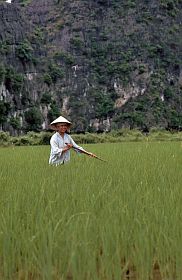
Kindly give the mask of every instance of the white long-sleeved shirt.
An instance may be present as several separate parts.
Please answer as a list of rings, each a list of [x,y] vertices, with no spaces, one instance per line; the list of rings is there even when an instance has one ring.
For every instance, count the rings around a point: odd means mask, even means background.
[[[51,138],[50,141],[51,149],[49,161],[49,164],[53,164],[57,165],[68,162],[70,159],[70,150],[63,152],[64,147],[66,147],[66,143],[71,144],[74,146],[72,147],[78,148],[82,150],[84,150],[83,148],[77,145],[74,141],[71,136],[65,133],[63,138],[57,131]]]

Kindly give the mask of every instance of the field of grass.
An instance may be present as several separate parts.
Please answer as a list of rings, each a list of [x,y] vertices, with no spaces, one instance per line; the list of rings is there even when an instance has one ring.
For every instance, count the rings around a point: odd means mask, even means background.
[[[0,148],[0,279],[4,280],[40,280],[117,280],[121,279],[144,280],[168,280],[181,279],[182,271],[182,169],[182,148],[180,142],[140,142],[136,143],[132,143],[84,145],[86,149],[95,153],[108,161],[107,163],[82,155],[76,155],[72,150],[71,162],[66,165],[55,167],[48,165],[49,151],[49,146],[14,147]]]

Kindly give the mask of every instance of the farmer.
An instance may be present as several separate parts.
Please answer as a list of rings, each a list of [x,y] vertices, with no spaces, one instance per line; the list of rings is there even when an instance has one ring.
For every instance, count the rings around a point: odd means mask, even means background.
[[[70,135],[66,133],[69,129],[71,125],[71,122],[70,122],[65,118],[61,116],[55,120],[51,123],[50,127],[57,132],[51,137],[50,143],[51,147],[51,151],[49,160],[49,164],[53,164],[57,165],[67,163],[70,159],[70,150],[72,147],[80,150],[84,152],[86,151],[83,148],[79,146],[75,143]],[[93,156],[93,154],[91,153],[87,153],[91,156]]]

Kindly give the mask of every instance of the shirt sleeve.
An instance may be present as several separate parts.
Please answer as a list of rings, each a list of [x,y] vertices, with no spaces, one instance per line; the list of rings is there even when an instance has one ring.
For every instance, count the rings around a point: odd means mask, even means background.
[[[54,155],[61,154],[63,150],[64,149],[59,148],[58,145],[58,143],[54,140],[56,139],[52,139],[50,140],[51,148],[51,154]]]
[[[75,143],[71,136],[69,136],[70,138],[70,142],[73,146],[74,149],[74,147],[79,149],[83,151],[85,151],[83,148]],[[75,151],[79,153],[79,151],[75,149]]]

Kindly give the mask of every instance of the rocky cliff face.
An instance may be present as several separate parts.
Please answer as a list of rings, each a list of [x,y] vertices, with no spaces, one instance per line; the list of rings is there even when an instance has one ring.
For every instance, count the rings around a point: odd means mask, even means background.
[[[182,1],[160,0],[125,1],[122,3],[118,0],[81,0],[77,1],[51,0],[12,0],[11,4],[0,0],[0,55],[1,59],[0,68],[0,125],[3,130],[8,130],[12,133],[18,133],[22,131],[47,129],[49,122],[61,114],[75,121],[73,129],[77,131],[105,131],[126,126],[131,128],[136,127],[146,130],[153,126],[180,129],[182,125],[182,116],[181,112],[182,100],[182,73],[181,66],[182,52],[181,35]]]

